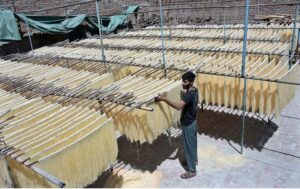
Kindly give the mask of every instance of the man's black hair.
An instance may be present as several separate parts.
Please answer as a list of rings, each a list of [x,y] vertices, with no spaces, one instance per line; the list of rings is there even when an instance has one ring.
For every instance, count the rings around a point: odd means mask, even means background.
[[[191,82],[194,82],[196,76],[193,72],[189,71],[187,72],[186,73],[182,75],[182,80],[187,80]]]

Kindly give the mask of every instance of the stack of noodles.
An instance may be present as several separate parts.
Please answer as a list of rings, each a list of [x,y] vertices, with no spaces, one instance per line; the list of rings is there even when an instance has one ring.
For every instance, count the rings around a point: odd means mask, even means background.
[[[134,103],[129,108],[123,105],[119,105],[112,102],[107,104],[103,107],[103,111],[109,116],[113,116],[113,123],[118,130],[125,134],[130,141],[139,141],[140,143],[147,142],[151,143],[162,133],[168,128],[172,126],[177,126],[180,116],[180,112],[169,106],[164,103],[155,103],[154,98],[159,94],[165,93],[168,98],[174,101],[180,101],[181,82],[179,81],[174,82],[168,79],[155,79],[136,76],[129,76],[112,84],[118,87],[118,91],[124,93],[133,94]],[[134,109],[131,107],[138,107],[143,104],[146,107],[154,109],[153,111],[147,111],[139,109]],[[117,112],[121,112],[115,116],[114,116]]]
[[[126,50],[118,51],[120,50],[106,50],[105,54],[107,62],[114,62],[122,66],[122,69],[116,69],[119,71],[114,71],[112,68],[112,74],[116,80],[121,79],[131,74],[135,74],[142,67],[149,67],[149,71],[151,67],[162,68],[161,52],[141,52]],[[99,49],[94,48],[84,48],[78,47],[74,48],[58,47],[41,47],[43,48],[36,49],[33,56],[37,59],[41,58],[52,59],[46,57],[59,57],[63,61],[73,61],[77,57],[81,57],[83,65],[85,63],[91,67],[91,64],[99,63],[95,61],[102,61],[101,53],[99,55]],[[200,55],[198,54],[191,54],[187,57],[188,54],[180,53],[167,53],[167,56],[170,57],[167,67],[173,66],[179,69],[183,69],[187,70],[191,67],[196,67],[190,61],[196,61]],[[38,62],[33,61],[34,64],[43,64]],[[211,56],[207,52],[204,56]],[[108,67],[110,67],[115,64],[109,64]],[[52,65],[51,61],[48,65]],[[91,69],[90,72],[94,72]]]
[[[263,24],[258,25],[254,24],[255,25],[249,25],[247,40],[268,40],[273,41],[271,40],[290,41],[291,39],[293,26],[276,25],[270,26]],[[190,37],[213,38],[224,38],[224,25],[210,25],[212,26],[207,25],[204,27],[199,26],[183,25],[177,26],[172,26],[171,31],[171,37]],[[225,25],[225,34],[226,38],[231,39],[243,39],[243,32],[244,26],[232,25]],[[129,36],[155,36],[160,35],[160,27],[150,27],[144,29],[140,31],[126,32],[119,33],[120,35]],[[167,27],[164,29],[168,30],[171,28]],[[167,37],[170,34],[166,34]]]
[[[139,70],[139,67],[143,66],[151,68],[151,67],[162,68],[162,58],[161,51],[146,51],[124,50],[106,50],[105,52],[106,60],[110,62],[114,62],[124,66],[121,73],[117,73],[122,76],[117,78],[121,78],[134,73]],[[76,52],[76,56],[81,57],[83,62],[87,61],[101,61],[102,59],[101,54],[99,54],[99,49],[93,48],[87,48],[77,47],[73,48],[63,47],[41,47],[43,48],[36,49],[34,55],[37,57],[47,57],[51,56],[56,57],[70,59],[74,58],[74,52]],[[204,52],[206,53],[175,52],[167,51],[166,55],[167,63],[167,68],[171,67],[183,70],[194,69],[198,63],[200,63],[207,59],[208,61],[211,56],[211,60],[217,59],[219,57],[218,53]]]
[[[162,62],[158,61],[152,61],[160,57],[142,57],[143,62],[137,64],[136,58],[132,63],[134,64],[128,64],[122,65],[122,63],[118,64],[112,64],[110,63],[106,65],[114,76],[115,80],[121,79],[129,75],[137,75],[145,77],[164,78],[164,74],[163,70],[159,70],[159,68],[163,68]],[[100,68],[105,66],[105,64],[99,62],[94,60],[82,60],[78,61],[77,59],[70,58],[69,56],[60,58],[47,56],[35,56],[33,57],[25,55],[18,55],[22,62],[27,62],[33,64],[55,66],[53,67],[59,66],[70,69],[76,70],[78,71],[83,70],[95,73],[107,72],[108,68],[102,69]],[[174,60],[172,64],[168,63],[168,67],[172,66],[183,69],[188,69],[195,66],[188,63],[186,64],[181,63],[181,65],[179,60]],[[168,78],[175,80],[177,80],[180,73],[181,72],[173,70],[175,71],[168,71]],[[59,47],[62,51],[66,48]],[[158,55],[161,56],[161,54]]]
[[[130,76],[106,86],[100,89],[107,92],[100,94],[102,96],[95,105],[95,100],[99,99],[85,99],[77,101],[82,96],[74,95],[75,101],[68,102],[60,101],[64,97],[54,96],[51,95],[43,98],[46,102],[58,102],[65,106],[66,105],[71,104],[75,106],[91,108],[106,114],[108,117],[112,117],[114,122],[115,128],[128,137],[132,141],[139,141],[140,143],[147,142],[151,143],[163,132],[168,128],[172,126],[176,126],[178,124],[180,112],[164,104],[158,103],[154,103],[154,99],[159,93],[164,93],[174,100],[179,101],[180,97],[180,88],[181,90],[180,82],[176,82],[166,79],[162,79],[164,73],[160,72],[154,74],[161,79],[153,79],[150,77],[146,78],[142,76]],[[175,79],[179,74],[173,74]],[[152,111],[146,111],[145,108]]]
[[[216,29],[192,30],[188,28],[176,28],[171,27],[171,38],[205,38],[209,39],[211,38],[220,39],[224,39],[224,32],[223,28]],[[292,33],[292,29],[250,29],[248,32],[248,40],[268,40],[289,41],[291,37]],[[110,36],[111,38],[120,37],[160,37],[161,35],[159,30],[147,29],[143,29],[145,30],[126,32],[121,32],[117,35]],[[226,28],[225,35],[227,39],[243,39],[243,29],[230,29]],[[170,35],[166,32],[165,36],[167,37]]]
[[[116,62],[123,64],[149,65],[160,61],[161,65],[162,57],[161,52],[159,49],[155,51],[153,50],[149,50],[119,49],[109,49],[105,51],[106,59],[107,61]],[[77,47],[72,47],[72,43],[66,47],[43,47],[35,50],[35,55],[45,56],[48,55],[54,56],[58,56],[62,58],[70,58],[74,57],[74,52],[76,52],[76,56],[80,57],[87,60],[102,60],[101,54],[99,54],[99,48],[94,48],[84,47],[84,45],[77,45]],[[205,59],[210,57],[218,57],[225,53],[230,55],[234,53],[220,52],[197,52],[193,51],[189,52],[187,51],[179,52],[168,50],[166,54],[167,67],[171,64],[177,64],[176,68],[180,68],[180,66],[185,66],[184,63],[188,66],[200,63]],[[273,47],[267,48],[262,46],[264,52],[270,52],[275,51],[284,52],[288,52],[288,46],[281,46],[277,48],[273,49]]]
[[[116,82],[110,82],[115,87],[110,87],[118,90],[111,91],[109,95],[116,94],[120,96],[129,93],[134,93],[129,102],[131,107],[138,106],[141,104],[145,104],[150,107],[154,107],[154,112],[149,112],[137,109],[137,110],[128,111],[130,108],[125,105],[119,104],[119,106],[115,107],[109,103],[103,102],[99,105],[94,106],[97,110],[101,107],[108,116],[113,116],[117,112],[122,110],[127,113],[120,113],[120,115],[113,118],[116,128],[123,132],[132,141],[148,142],[151,143],[167,128],[176,125],[178,121],[180,112],[178,112],[168,106],[159,104],[159,106],[154,103],[154,98],[160,93],[166,92],[173,100],[180,100],[180,90],[181,86],[180,83],[167,79],[163,79],[163,72],[156,73],[156,76],[162,79],[152,79],[151,77],[147,79],[141,76],[129,76]],[[4,75],[14,76],[19,77],[26,76],[30,79],[33,78],[42,83],[46,81],[50,83],[45,79],[49,79],[45,76],[37,74],[37,69],[23,69],[22,72],[18,72],[21,66],[26,67],[40,67],[44,71],[53,69],[52,66],[39,65],[6,61],[2,61],[2,67],[5,68],[0,71]],[[67,87],[72,86],[79,86],[81,94],[89,90],[89,87],[77,85],[66,85]],[[109,82],[104,83],[104,82],[98,84],[103,88],[110,88]],[[78,75],[75,70],[71,72],[75,72],[75,76],[71,74],[69,76],[73,78]],[[65,68],[57,67],[58,70],[64,69],[63,70],[69,71],[71,70]],[[124,122],[117,121],[119,118],[127,121],[126,123]],[[54,85],[59,86],[56,82],[52,80]],[[45,99],[52,102],[51,97]],[[159,115],[164,115],[159,118],[154,118]],[[179,77],[175,73],[174,77]],[[99,78],[103,78],[101,74]],[[93,79],[97,80],[98,78],[96,77]],[[120,118],[120,116],[126,117],[124,118]],[[138,130],[138,134],[134,132]],[[42,78],[37,78],[37,75]],[[34,70],[30,72],[27,70]],[[157,124],[155,120],[159,121]],[[89,71],[88,74],[92,74]]]
[[[182,49],[194,49],[206,51],[220,51],[229,52],[234,51],[241,52],[243,45],[243,41],[239,40],[229,40],[224,44],[224,40],[208,39],[184,39],[174,38],[165,42],[165,47],[179,50]],[[104,39],[104,42],[107,46],[116,47],[145,48],[154,48],[159,49],[161,46],[161,40],[158,38],[134,38],[136,39],[130,38],[125,38],[119,37],[121,38],[112,38]],[[248,41],[247,51],[253,53],[259,53],[274,54],[272,53],[281,54],[287,54],[289,47],[289,42],[261,41]],[[92,38],[86,39],[76,42],[72,42],[71,44],[77,44],[78,46],[91,45],[98,47],[100,43],[98,39]]]
[[[200,53],[202,54],[184,52],[180,53],[176,53],[168,51],[166,55],[168,60],[167,65],[174,64],[174,67],[180,69],[193,68],[197,65],[200,72],[237,75],[241,72],[241,66],[242,58],[240,54],[228,53]],[[263,114],[269,114],[276,113],[277,116],[294,95],[295,87],[290,85],[272,83],[272,82],[253,80],[248,80],[247,93],[247,111],[256,112]],[[205,103],[229,107],[242,108],[243,87],[243,83],[241,79],[222,76],[216,76],[205,74],[198,74],[197,86],[200,90],[200,97]],[[288,59],[284,56],[248,55],[246,67],[246,72],[248,77],[253,77],[273,80],[289,78],[289,81],[296,81],[297,66],[293,67],[289,72],[288,67]],[[150,64],[161,59],[161,52],[155,52],[127,50],[123,50],[118,53],[121,59],[129,59],[136,64]],[[65,52],[60,56],[67,57],[71,57],[72,49],[76,49],[79,56],[89,52],[89,56],[99,60],[101,57],[96,54],[93,50],[80,47],[73,48],[55,47],[47,48],[40,51],[40,54],[53,53],[59,49],[59,52]],[[289,95],[282,95],[282,89],[287,87],[291,89]],[[109,50],[107,58],[110,58],[113,53],[119,51]],[[287,52],[289,48],[283,47],[275,49]],[[265,51],[269,51],[273,48],[266,48]]]
[[[262,114],[269,114],[276,113],[278,116],[280,112],[294,95],[295,90],[295,86],[291,86],[263,81],[250,80],[247,89],[247,101],[246,110],[254,112],[258,112]],[[201,98],[206,103],[210,103],[221,106],[242,108],[243,91],[244,87],[241,79],[221,76],[198,74],[198,86],[201,92]],[[285,80],[289,77],[290,81],[296,81],[298,66],[295,66],[289,71],[289,63],[286,56],[268,56],[248,55],[248,59],[246,67],[247,76],[265,79],[276,80]],[[217,53],[214,55],[201,60],[199,57],[190,61],[189,64],[198,64],[200,71],[212,73],[238,75],[241,69],[241,55],[236,55],[227,53]],[[197,42],[202,40],[180,40],[174,40],[169,44],[172,48],[176,47],[181,48],[199,48],[202,44],[206,48],[217,49],[221,50],[230,47],[237,49],[241,48],[241,42],[234,42],[229,41],[223,46],[219,41],[215,40],[207,45]],[[266,52],[278,54],[287,54],[289,50],[289,42],[256,42],[249,42],[248,51],[255,52]],[[104,42],[110,45],[120,45],[136,47],[138,46],[155,47],[159,46],[159,39],[155,40],[149,39],[137,39],[127,38],[125,39],[106,39]],[[86,39],[75,43],[84,44],[95,44],[99,42],[95,39]],[[281,95],[285,92],[281,90],[287,87],[291,89],[289,95]],[[283,36],[290,35],[283,32],[279,36]],[[237,43],[238,46],[232,44]],[[165,45],[168,46],[168,41]]]
[[[31,56],[27,54],[18,54],[11,58],[11,60],[15,61],[17,60],[21,62],[40,65],[44,65],[56,67],[60,67],[67,68],[72,70],[81,71],[85,71],[95,73],[99,73],[97,74],[102,75],[109,72],[113,75],[114,80],[118,80],[123,78],[129,75],[128,69],[122,65],[118,64],[110,64],[109,67],[103,63],[99,63],[99,61],[94,61],[80,60],[73,58],[64,59],[64,58],[56,56]]]
[[[252,112],[257,112],[261,114],[272,114],[274,113],[278,116],[281,111],[293,97],[295,93],[295,86],[259,80],[247,79],[247,93],[246,110]],[[197,76],[197,85],[200,91],[200,98],[206,103],[210,103],[216,105],[228,107],[234,107],[242,110],[242,108],[244,89],[244,83],[243,79],[234,77],[203,74],[199,73]],[[269,60],[269,56],[248,55],[246,67],[246,77],[252,77],[273,80],[288,81],[290,82],[297,81],[297,74],[299,71],[299,67],[296,63],[289,71],[289,61],[282,61],[280,57],[273,57]],[[209,72],[214,72],[220,74],[238,75],[241,70],[241,56],[230,57],[230,61],[215,61],[202,67],[201,70]]]
[[[113,64],[109,65],[109,69],[105,64],[94,61],[80,60],[73,58],[66,59],[56,56],[31,56],[28,54],[17,54],[19,55],[15,55],[9,59],[6,60],[9,60],[40,65],[44,65],[56,67],[61,67],[70,69],[78,71],[85,71],[94,73],[98,73],[100,75],[107,73],[110,70],[113,75],[115,80],[119,80],[128,75],[126,71],[123,71],[124,66],[117,64]]]
[[[111,83],[115,81],[114,75],[110,73],[105,73],[101,75],[94,73],[86,71],[77,71],[60,67],[56,67],[41,65],[37,65],[29,63],[5,61],[0,59],[0,72],[2,75],[11,76],[26,77],[34,79],[34,80],[43,84],[49,84],[51,83],[57,87],[65,87],[71,90],[76,88],[80,86],[89,89],[98,88]]]
[[[41,169],[65,182],[67,187],[83,187],[95,181],[100,174],[112,163],[116,160],[118,150],[112,120],[96,111],[72,106],[65,106],[63,107],[59,104],[46,103],[40,98],[27,100],[17,94],[9,93],[0,89],[0,106],[2,111],[9,110],[0,117],[0,121],[2,126],[0,136],[1,140],[5,142],[8,147],[13,147],[6,154],[7,160],[15,181],[19,187],[49,187],[54,185],[39,176],[28,167],[35,166]]]

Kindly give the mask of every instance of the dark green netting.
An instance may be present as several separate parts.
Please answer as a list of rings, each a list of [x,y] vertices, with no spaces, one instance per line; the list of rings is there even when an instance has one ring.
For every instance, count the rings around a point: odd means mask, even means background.
[[[93,16],[89,16],[82,14],[75,16],[69,16],[68,18],[60,16],[30,16],[20,13],[15,14],[9,10],[0,10],[0,40],[19,40],[21,39],[20,35],[16,21],[16,18],[25,24],[28,23],[29,27],[33,28],[40,31],[44,33],[53,34],[65,34],[71,32],[85,21],[94,29],[98,29],[97,17]],[[103,32],[109,33],[115,31],[118,27],[123,25],[128,22],[128,14],[134,13],[138,10],[138,6],[129,6],[126,11],[125,15],[103,16],[101,18],[103,24],[101,28]]]
[[[16,14],[16,17],[25,23],[27,22],[30,27],[38,30],[44,33],[53,34],[63,34],[71,32],[83,22],[87,16],[84,14],[79,15],[72,18],[64,19],[66,20],[60,21],[59,19],[55,19],[50,17],[49,16],[47,21],[46,19],[48,18],[43,18],[44,20],[43,22],[39,20],[35,20],[34,18],[26,16],[25,14],[19,13],[21,14]]]
[[[8,10],[0,10],[0,40],[21,40],[21,37],[18,28],[17,22],[13,12]]]

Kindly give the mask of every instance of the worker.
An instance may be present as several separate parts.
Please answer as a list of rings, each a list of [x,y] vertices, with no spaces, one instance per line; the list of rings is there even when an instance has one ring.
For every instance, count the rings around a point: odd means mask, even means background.
[[[193,86],[193,83],[195,79],[195,74],[190,71],[182,75],[182,85],[185,92],[181,98],[180,102],[174,102],[169,99],[164,95],[159,95],[156,99],[156,101],[162,101],[166,103],[170,106],[178,110],[182,110],[180,121],[182,129],[182,135],[183,147],[187,165],[187,173],[181,174],[181,178],[186,179],[196,176],[196,165],[198,161],[197,154],[197,118],[198,96],[198,89]]]

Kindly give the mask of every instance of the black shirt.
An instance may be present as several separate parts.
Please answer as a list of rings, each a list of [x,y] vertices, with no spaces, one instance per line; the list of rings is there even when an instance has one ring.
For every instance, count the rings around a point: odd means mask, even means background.
[[[180,120],[181,124],[182,125],[186,126],[191,124],[197,119],[197,115],[198,97],[198,89],[193,87],[192,89],[183,94],[182,99],[185,103],[185,105],[182,111]]]

